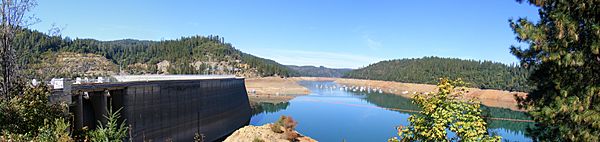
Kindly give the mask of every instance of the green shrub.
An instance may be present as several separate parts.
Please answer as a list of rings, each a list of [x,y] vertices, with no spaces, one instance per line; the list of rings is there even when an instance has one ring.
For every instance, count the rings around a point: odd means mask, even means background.
[[[278,121],[272,124],[271,125],[270,127],[273,132],[278,133],[283,133],[285,139],[292,141],[296,139],[296,138],[300,136],[296,131],[295,133],[295,127],[297,126],[297,122],[291,117],[287,116],[281,116],[278,120]]]
[[[252,142],[265,142],[265,140],[258,138],[255,137]]]
[[[410,122],[409,126],[405,127],[401,127],[398,129],[400,138],[392,138],[388,140],[392,142],[405,141],[492,141],[500,141],[501,137],[497,136],[489,136],[485,120],[482,118],[481,113],[480,104],[472,100],[466,101],[458,100],[457,98],[465,93],[464,87],[455,88],[454,84],[464,84],[461,80],[451,81],[447,79],[442,79],[438,85],[438,92],[433,92],[426,94],[415,95],[413,98],[413,103],[417,104],[422,110],[417,114],[411,115],[408,119]],[[455,133],[457,137],[448,139],[447,130],[449,130]]]
[[[39,129],[40,133],[36,136],[31,133],[20,134],[16,133],[11,133],[7,131],[3,132],[1,136],[0,137],[0,141],[15,141],[20,142],[18,141],[52,142],[71,142],[75,141],[70,137],[70,134],[68,130],[69,126],[70,126],[68,122],[61,118],[57,119],[52,122],[46,121],[44,126]]]
[[[275,124],[280,126],[284,128],[285,129],[289,129],[294,130],[297,124],[297,123],[292,117],[288,116],[281,116]]]
[[[68,115],[66,104],[51,104],[48,99],[51,93],[48,87],[43,85],[39,85],[37,86],[28,86],[23,89],[23,92],[13,96],[7,100],[0,100],[0,131],[5,138],[11,137],[9,140],[20,141],[20,138],[28,139],[32,139],[38,136],[38,134],[47,134],[50,129],[59,129],[55,127],[63,127],[64,120]],[[67,128],[68,124],[66,124]]]
[[[297,127],[297,122],[291,117],[287,116],[283,116],[278,120],[281,122],[279,122],[285,129],[294,130],[295,130],[296,125]]]
[[[31,134],[22,134],[10,133],[6,131],[4,131],[0,137],[0,141],[4,142],[13,141],[17,142],[32,141],[33,137]]]
[[[199,133],[195,133],[194,140],[194,142],[204,142],[205,136],[204,134]]]
[[[113,112],[111,107],[109,107],[108,110],[108,116],[104,116],[107,118],[107,123],[105,127],[99,120],[98,123],[98,127],[94,130],[88,132],[88,139],[93,142],[118,142],[123,141],[123,139],[127,136],[128,128],[126,125],[125,121],[119,124],[117,120],[121,117],[119,113],[121,109],[117,109],[119,110]]]
[[[283,133],[284,131],[291,130],[291,131],[295,130],[297,123],[292,117],[286,116],[281,116],[278,120],[278,121],[274,123],[270,126],[272,131],[276,133]]]
[[[271,124],[270,127],[273,132],[278,133],[283,133],[284,131],[282,129],[281,125],[277,124],[279,123],[273,123],[275,124]]]
[[[50,123],[53,125],[45,125],[44,127],[40,128],[40,132],[37,137],[34,141],[51,142],[72,142],[73,140],[70,136],[68,129],[70,126],[70,124],[60,117],[59,119],[55,119],[53,123]]]

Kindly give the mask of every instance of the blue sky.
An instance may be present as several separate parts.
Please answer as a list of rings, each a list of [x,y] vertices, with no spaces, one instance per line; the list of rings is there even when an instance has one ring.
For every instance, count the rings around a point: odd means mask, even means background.
[[[431,56],[452,57],[465,59],[488,60],[509,64],[518,62],[516,58],[509,53],[509,46],[517,43],[507,21],[511,18],[526,17],[534,20],[538,19],[536,8],[527,4],[520,4],[512,0],[500,0],[428,1],[378,0],[228,0],[199,1],[117,0],[89,1],[74,0],[43,0],[32,12],[43,21],[29,27],[46,33],[52,23],[64,27],[61,35],[73,38],[92,38],[101,40],[134,39],[151,40],[174,39],[185,36],[200,35],[217,35],[224,36],[226,41],[231,43],[239,50],[265,58],[272,59],[284,64],[324,66],[338,68],[359,68],[382,60]]]

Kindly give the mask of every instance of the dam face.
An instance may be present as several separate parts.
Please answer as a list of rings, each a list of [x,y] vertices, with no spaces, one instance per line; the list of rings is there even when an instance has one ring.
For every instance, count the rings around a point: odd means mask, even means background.
[[[202,136],[204,141],[215,141],[248,124],[251,117],[251,112],[243,78],[210,78],[208,79],[168,80],[136,81],[102,84],[84,84],[72,86],[72,106],[70,110],[74,115],[74,123],[76,131],[82,128],[94,129],[99,122],[106,123],[105,115],[111,107],[115,111],[121,108],[121,122],[124,121],[129,127],[128,138],[134,141],[193,141],[196,134]]]

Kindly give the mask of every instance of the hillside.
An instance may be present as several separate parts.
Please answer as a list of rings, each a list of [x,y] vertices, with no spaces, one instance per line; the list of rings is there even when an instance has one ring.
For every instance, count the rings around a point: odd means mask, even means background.
[[[339,69],[327,68],[322,66],[318,67],[312,66],[301,66],[289,65],[285,65],[289,68],[293,70],[298,73],[299,76],[314,77],[341,77],[346,73],[352,70],[353,69]]]
[[[66,65],[69,62],[62,62],[51,57],[65,53],[72,54],[78,56],[95,56],[102,57],[118,67],[102,68],[91,65],[87,66],[105,74],[123,73],[128,74],[234,74],[240,76],[250,77],[271,76],[292,76],[297,74],[288,68],[274,61],[258,57],[244,53],[225,42],[223,37],[215,36],[200,36],[184,37],[173,40],[153,41],[129,39],[110,41],[101,41],[93,39],[73,39],[46,35],[37,31],[23,30],[17,36],[16,41],[17,53],[20,58],[19,62],[25,65],[26,72],[32,77],[45,79],[56,76],[65,76],[64,72],[60,72],[43,70],[45,68],[55,68],[55,63]],[[88,70],[73,70],[72,72],[79,75],[68,74],[67,76],[93,76],[101,74],[83,73]]]
[[[373,64],[363,68],[351,71],[344,76],[346,78],[369,79],[377,80],[394,81],[410,83],[417,83],[434,84],[442,77],[448,77],[452,79],[460,78],[469,83],[468,87],[473,87],[485,89],[497,89],[513,91],[527,91],[529,88],[525,81],[528,76],[528,71],[518,66],[514,65],[509,66],[501,63],[497,63],[489,61],[484,61],[466,60],[451,58],[428,57],[423,58],[409,59],[402,59],[383,61]]]
[[[42,61],[38,63],[33,63],[28,65],[28,71],[33,72],[33,74],[50,74],[65,77],[92,76],[104,76],[114,74],[118,72],[118,66],[114,64],[107,59],[99,55],[93,54],[84,54],[65,52],[57,52],[59,53],[44,54],[41,59]]]

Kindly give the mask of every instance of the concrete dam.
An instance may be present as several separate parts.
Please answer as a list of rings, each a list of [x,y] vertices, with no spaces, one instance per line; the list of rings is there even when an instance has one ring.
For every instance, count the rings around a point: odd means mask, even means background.
[[[162,75],[154,75],[150,76],[114,76],[118,82],[100,83],[77,83],[70,86],[66,85],[63,89],[54,92],[66,96],[70,96],[70,110],[74,115],[73,125],[76,131],[84,128],[94,129],[99,122],[106,123],[105,116],[110,108],[115,111],[121,108],[121,122],[125,121],[129,128],[128,138],[134,141],[193,141],[196,134],[204,136],[204,141],[215,141],[224,137],[249,123],[251,116],[251,110],[245,88],[244,79],[228,76]]]

